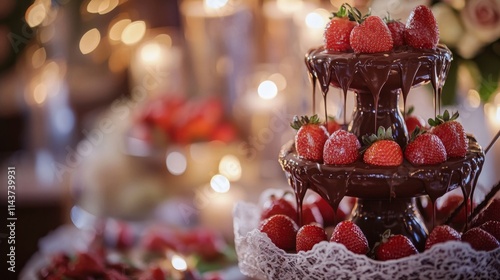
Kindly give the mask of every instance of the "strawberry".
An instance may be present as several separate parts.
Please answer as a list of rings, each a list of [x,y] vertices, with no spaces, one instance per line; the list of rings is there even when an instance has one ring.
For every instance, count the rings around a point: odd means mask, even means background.
[[[298,229],[297,225],[290,217],[283,215],[279,214],[271,217],[261,222],[259,230],[267,235],[276,246],[286,251],[291,251],[295,250],[296,244],[296,236]]]
[[[404,36],[405,26],[406,25],[398,20],[395,20],[390,17],[390,15],[388,15],[383,19],[386,24],[391,34],[391,35],[393,42],[394,47],[399,46],[405,45]]]
[[[460,241],[461,237],[460,233],[451,227],[447,225],[440,225],[435,227],[429,235],[427,239],[425,244],[425,248],[426,250],[430,248],[434,245],[438,243],[443,243],[451,240]]]
[[[435,49],[439,40],[439,32],[437,23],[435,18],[430,9],[424,5],[420,5],[413,9],[408,18],[404,34],[405,40],[408,45],[420,49]]]
[[[479,227],[475,227],[468,230],[462,235],[462,241],[466,242],[470,244],[472,248],[478,251],[490,251],[500,247],[499,241],[493,236],[489,233]]]
[[[424,132],[421,132],[419,127],[417,127],[412,135],[408,144],[405,149],[404,153],[405,157],[411,164],[416,165],[429,165],[441,163],[446,161],[447,157],[446,150],[440,138],[433,134]]]
[[[450,192],[443,196],[438,199],[436,203],[436,219],[443,221],[450,218],[453,215],[455,215],[450,222],[454,225],[465,225],[466,221],[467,213],[471,212],[473,205],[470,199],[467,200],[467,208],[463,205],[464,198],[462,193],[460,189],[456,189],[455,191]],[[455,213],[460,206],[461,208],[458,213]],[[474,202],[474,208],[476,205]]]
[[[496,221],[492,220],[485,223],[480,226],[479,227],[489,233],[494,237],[500,242],[500,221]]]
[[[76,256],[74,262],[70,264],[72,276],[73,275],[77,276],[97,274],[105,272],[104,261],[98,255],[85,252],[79,252]]]
[[[154,265],[141,273],[138,278],[138,280],[162,280],[166,278],[166,276],[164,272],[159,266],[155,265]],[[115,279],[113,278],[108,278],[111,279]]]
[[[303,251],[307,251],[311,250],[314,245],[322,241],[327,241],[327,235],[324,229],[320,225],[316,224],[310,224],[302,226],[298,231],[296,238],[296,252]]]
[[[483,224],[488,221],[492,220],[496,221],[500,221],[500,198],[495,198],[475,217],[474,218],[472,222],[472,226],[478,226]]]
[[[334,229],[330,241],[342,244],[350,251],[357,254],[367,254],[369,250],[367,238],[361,230],[356,224],[351,221],[341,221]]]
[[[334,133],[333,132],[338,130],[341,129],[341,125],[338,123],[334,117],[329,116],[326,124],[327,132],[330,134]]]
[[[353,28],[359,24],[353,20],[350,12],[351,6],[347,4],[343,4],[337,13],[332,13],[331,20],[327,24],[325,28],[324,36],[324,40],[325,48],[329,50],[338,51],[346,51],[351,49],[350,42],[350,34]]]
[[[335,221],[335,214],[332,207],[330,205],[327,201],[320,196],[319,196],[314,200],[313,204],[317,206],[320,212],[323,219],[323,223],[325,227],[331,226],[334,225]]]
[[[308,225],[306,224],[316,223],[322,225],[324,225],[324,221],[320,211],[318,207],[314,204],[307,204],[302,206],[302,225]]]
[[[296,129],[297,133],[295,137],[295,144],[296,150],[299,156],[308,160],[319,161],[323,161],[323,148],[325,143],[328,138],[328,134],[324,126],[319,124],[319,119],[317,115],[313,115],[310,119],[307,116],[303,116],[299,119],[296,115],[291,124],[292,128]]]
[[[355,53],[371,53],[384,52],[392,50],[393,46],[393,42],[390,30],[380,17],[376,16],[369,16],[357,26],[353,28],[351,32],[350,37],[351,46]]]
[[[377,135],[373,134],[369,136],[363,136],[363,143],[368,146],[363,156],[364,163],[380,166],[397,166],[402,164],[403,160],[403,153],[401,147],[393,140],[392,135],[392,129],[390,128],[386,129],[382,127],[379,127]]]
[[[418,251],[408,237],[400,234],[396,235],[391,235],[389,230],[382,235],[382,241],[378,244],[376,244],[375,251],[375,255],[376,259],[382,261],[402,258],[419,253]]]
[[[464,157],[466,155],[468,147],[468,139],[463,127],[456,119],[459,117],[459,113],[455,112],[451,117],[446,109],[443,115],[439,115],[434,119],[429,119],[428,122],[432,128],[430,132],[436,135],[440,138],[444,145],[448,158],[460,157]]]
[[[265,202],[263,206],[263,210],[261,214],[261,220],[264,220],[278,214],[281,214],[289,217],[296,222],[298,221],[298,216],[297,212],[295,208],[290,201],[288,201],[285,197],[289,192],[285,192],[282,197],[279,198],[274,195],[270,195],[270,200]]]
[[[361,146],[357,137],[352,133],[348,132],[344,130],[338,130],[333,132],[325,143],[323,152],[324,164],[334,164],[339,165],[346,164],[350,164],[354,162],[358,159],[359,155],[359,150]]]
[[[344,197],[341,201],[335,214],[333,209],[330,205],[325,199],[318,195],[314,199],[311,203],[317,206],[320,212],[323,219],[323,223],[324,227],[327,227],[335,225],[336,221],[341,221],[346,219],[346,218],[351,212],[356,202],[356,198],[350,197]]]
[[[426,129],[426,125],[425,120],[421,117],[417,115],[413,115],[414,108],[412,105],[408,110],[405,115],[405,122],[407,129],[409,135],[411,135],[416,127],[418,126],[422,129],[420,130],[424,130]]]

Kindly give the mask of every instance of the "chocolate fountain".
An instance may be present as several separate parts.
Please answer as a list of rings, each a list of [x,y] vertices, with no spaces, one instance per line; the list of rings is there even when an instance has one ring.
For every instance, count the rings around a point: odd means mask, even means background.
[[[389,228],[392,234],[402,234],[408,237],[420,251],[423,251],[428,231],[415,205],[415,199],[421,196],[428,196],[433,203],[446,193],[460,187],[466,199],[471,198],[484,161],[484,152],[473,137],[469,135],[469,150],[464,158],[449,159],[444,163],[436,165],[414,166],[405,160],[402,165],[395,167],[382,167],[366,164],[360,159],[351,165],[328,165],[303,159],[297,155],[293,141],[283,146],[279,156],[279,160],[296,195],[297,206],[301,207],[304,197],[309,189],[317,193],[330,203],[335,210],[344,196],[358,197],[357,203],[349,218],[360,227],[366,235],[371,247],[380,240],[380,235]],[[345,98],[347,94],[354,92],[356,103],[351,122],[347,128],[360,139],[365,135],[374,134],[379,126],[391,127],[396,141],[404,150],[409,138],[406,126],[398,105],[401,97],[404,105],[411,88],[418,85],[430,83],[434,89],[435,105],[435,114],[439,113],[441,92],[452,60],[451,52],[442,44],[433,50],[414,49],[407,46],[396,48],[390,52],[370,54],[360,54],[341,52],[333,52],[320,48],[310,50],[306,55],[305,60],[313,88],[313,100],[316,93],[316,84],[319,84],[325,105],[328,92],[330,86],[342,89]],[[324,111],[327,117],[326,104]]]

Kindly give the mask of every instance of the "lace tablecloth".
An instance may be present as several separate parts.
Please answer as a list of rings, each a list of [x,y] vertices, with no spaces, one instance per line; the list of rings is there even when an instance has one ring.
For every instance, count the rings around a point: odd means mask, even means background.
[[[311,251],[295,254],[286,252],[276,247],[267,236],[256,229],[259,223],[260,211],[257,205],[243,202],[239,202],[234,209],[234,225],[236,249],[238,257],[240,270],[245,275],[261,279],[500,279],[500,248],[490,252],[475,251],[466,243],[454,241],[435,245],[431,249],[419,254],[401,259],[382,262],[371,259],[364,255],[358,255],[349,251],[341,244],[326,242],[317,243]]]

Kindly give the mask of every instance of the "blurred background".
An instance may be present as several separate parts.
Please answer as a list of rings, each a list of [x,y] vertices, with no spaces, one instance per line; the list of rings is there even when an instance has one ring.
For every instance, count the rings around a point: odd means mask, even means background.
[[[51,242],[41,238],[56,230],[63,236],[75,228],[82,230],[95,229],[96,224],[103,225],[112,242],[132,244],[145,235],[144,230],[161,224],[182,232],[202,231],[207,235],[219,237],[231,248],[232,238],[232,209],[235,202],[243,200],[256,202],[263,191],[269,188],[287,188],[286,179],[277,160],[280,147],[293,138],[294,133],[289,124],[293,116],[312,113],[311,88],[303,62],[305,52],[310,48],[321,45],[323,30],[331,13],[344,2],[381,16],[389,12],[391,16],[404,22],[413,8],[420,4],[430,5],[439,23],[441,40],[454,52],[454,62],[444,89],[443,108],[458,110],[467,132],[474,134],[481,145],[487,146],[500,128],[500,1],[475,0],[423,1],[393,0],[389,1],[251,0],[1,0],[0,5],[0,130],[3,136],[0,143],[1,182],[7,182],[7,167],[16,167],[16,242],[17,265],[20,271],[36,251],[51,252],[56,250]],[[407,102],[425,119],[433,116],[431,88],[424,86],[413,90]],[[496,145],[489,153],[478,185],[487,189],[500,180],[497,166],[500,159],[500,145]],[[338,117],[342,114],[341,94],[337,89],[330,89],[338,94],[329,95],[329,112]],[[7,208],[7,188],[0,194],[2,210]],[[235,262],[234,257],[225,254],[227,263]],[[189,250],[184,255],[200,254]]]

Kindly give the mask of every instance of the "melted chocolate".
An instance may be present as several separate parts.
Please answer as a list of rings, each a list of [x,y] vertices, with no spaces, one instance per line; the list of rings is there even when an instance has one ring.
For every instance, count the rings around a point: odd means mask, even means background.
[[[452,59],[452,54],[446,46],[440,45],[434,50],[420,50],[405,46],[396,48],[392,51],[372,54],[356,54],[352,52],[334,52],[327,50],[322,47],[310,50],[306,55],[305,62],[313,84],[318,83],[325,99],[330,86],[341,88],[346,96],[348,90],[352,90],[356,95],[357,103],[350,129],[360,140],[363,135],[375,133],[380,125],[387,127],[391,126],[395,135],[395,139],[403,148],[406,144],[408,139],[408,133],[402,116],[397,105],[399,96],[402,92],[404,105],[411,87],[430,82],[434,89],[436,98],[440,96]]]
[[[296,195],[297,205],[301,205],[307,190],[311,190],[317,193],[330,203],[333,209],[337,209],[338,205],[344,196],[358,197],[364,201],[371,201],[370,205],[382,205],[391,216],[387,214],[381,222],[380,215],[381,211],[379,206],[371,210],[370,206],[363,206],[364,215],[353,213],[353,220],[363,229],[371,245],[379,240],[379,235],[386,229],[391,228],[393,234],[402,233],[409,237],[419,249],[423,249],[427,230],[415,215],[410,215],[413,211],[398,213],[397,209],[403,209],[400,205],[401,201],[407,202],[415,197],[428,195],[433,203],[446,193],[457,188],[461,188],[465,198],[469,197],[480,173],[484,162],[484,153],[475,139],[469,136],[469,148],[465,158],[450,159],[441,164],[431,165],[415,166],[405,160],[402,165],[395,167],[378,167],[364,163],[361,159],[350,165],[328,165],[303,159],[297,155],[293,140],[284,145],[280,153],[279,160]],[[411,203],[407,207],[415,208]],[[368,211],[372,211],[372,216],[368,215]],[[386,225],[393,224],[392,228]],[[389,224],[386,220],[392,220]]]
[[[296,154],[293,140],[283,146],[279,158],[282,167],[291,181],[291,185],[300,194],[303,188],[313,190],[327,199],[333,206],[337,205],[344,196],[352,196],[362,198],[378,199],[409,198],[422,195],[428,195],[433,202],[446,193],[459,187],[464,188],[465,193],[470,195],[472,184],[479,173],[484,162],[484,155],[482,149],[473,137],[469,137],[469,149],[465,158],[452,158],[441,164],[416,166],[405,160],[399,167],[380,167],[364,163],[361,159],[350,165],[327,165],[303,159]]]

